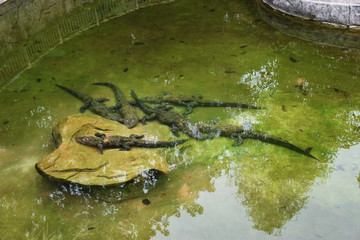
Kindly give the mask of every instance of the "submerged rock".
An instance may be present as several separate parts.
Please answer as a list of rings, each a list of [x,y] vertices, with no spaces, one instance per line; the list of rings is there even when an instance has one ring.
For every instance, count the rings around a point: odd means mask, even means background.
[[[62,118],[56,125],[53,130],[53,136],[58,148],[35,165],[37,171],[46,178],[55,181],[77,183],[77,184],[93,186],[117,185],[126,182],[135,178],[150,170],[155,170],[166,174],[169,170],[165,157],[161,155],[161,150],[157,149],[138,148],[134,147],[129,151],[119,151],[119,149],[110,149],[101,154],[97,148],[83,145],[76,142],[74,138],[84,136],[92,136],[98,132],[108,135],[119,135],[128,136],[131,134],[144,135],[149,136],[152,130],[145,126],[129,129],[124,125],[93,115],[78,114]]]

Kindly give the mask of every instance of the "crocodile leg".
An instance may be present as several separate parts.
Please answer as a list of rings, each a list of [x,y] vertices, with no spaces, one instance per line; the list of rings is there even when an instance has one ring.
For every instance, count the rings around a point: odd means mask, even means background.
[[[243,144],[244,140],[241,136],[237,136],[236,139],[236,141],[231,145],[234,146],[241,146]]]
[[[98,132],[94,134],[96,135],[95,136],[103,139],[107,136],[106,135]]]
[[[196,102],[181,102],[181,104],[186,106],[186,110],[183,114],[183,116],[186,116],[192,113],[194,108],[194,107],[198,106],[198,103]]]
[[[130,137],[131,138],[140,139],[144,137],[145,135],[144,134],[142,135],[131,134]]]
[[[117,112],[121,107],[123,105],[119,104],[116,104],[116,105],[109,107],[109,110],[113,112]]]
[[[122,147],[120,147],[119,151],[130,151],[131,147],[129,145],[125,144],[124,143]]]
[[[152,120],[152,119],[156,118],[156,114],[154,113],[150,114],[152,115],[145,115],[141,120],[142,124],[145,125],[146,125],[146,121],[148,120]]]
[[[95,98],[95,99],[97,102],[102,103],[110,100],[107,98]]]
[[[179,130],[177,127],[173,127],[171,130],[171,131],[176,137],[180,137]]]
[[[83,113],[90,107],[91,103],[89,100],[88,102],[86,102],[81,108],[80,106],[79,112],[82,113]]]
[[[98,147],[102,155],[103,153],[103,142],[99,143],[97,147]]]

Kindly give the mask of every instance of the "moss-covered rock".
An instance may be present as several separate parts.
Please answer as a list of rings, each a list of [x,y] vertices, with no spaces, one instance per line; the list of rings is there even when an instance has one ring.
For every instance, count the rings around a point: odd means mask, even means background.
[[[77,183],[77,184],[93,186],[98,185],[117,185],[128,181],[137,177],[146,171],[155,170],[165,173],[169,171],[168,164],[159,149],[138,148],[134,147],[129,151],[119,151],[119,149],[110,149],[101,154],[98,148],[81,145],[75,141],[75,137],[86,136],[93,136],[97,131],[109,135],[119,135],[128,136],[131,134],[136,134],[140,135],[145,134],[145,138],[150,135],[154,134],[154,130],[146,126],[142,126],[130,129],[121,124],[93,115],[78,114],[63,118],[56,124],[53,130],[53,135],[58,148],[35,165],[38,172],[44,177],[55,181]],[[158,139],[166,140],[164,136]]]

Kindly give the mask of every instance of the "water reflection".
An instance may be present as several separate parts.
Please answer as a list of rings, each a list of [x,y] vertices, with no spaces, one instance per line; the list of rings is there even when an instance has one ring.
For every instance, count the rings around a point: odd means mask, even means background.
[[[136,181],[114,188],[92,188],[75,185],[48,185],[48,190],[41,195],[46,199],[40,198],[35,202],[40,205],[45,205],[55,210],[57,207],[62,213],[62,217],[80,219],[96,217],[96,223],[92,221],[82,227],[81,234],[76,237],[93,236],[96,229],[101,229],[101,232],[96,231],[96,235],[101,233],[104,238],[111,237],[150,239],[158,231],[165,235],[169,235],[168,228],[168,219],[173,216],[181,217],[181,211],[185,211],[194,217],[203,213],[203,207],[195,202],[199,197],[199,193],[203,191],[210,192],[214,191],[214,187],[212,183],[206,166],[193,166],[192,168],[166,176],[161,176],[143,181]],[[37,232],[41,232],[40,223],[35,223],[33,236]],[[58,233],[64,236],[69,234],[63,231]],[[123,201],[117,201],[115,200],[123,197]],[[119,231],[114,232],[113,226]],[[90,232],[88,228],[92,228],[94,231]],[[65,223],[67,226],[72,223]],[[106,202],[103,198],[107,198]],[[200,175],[194,173],[201,173]]]
[[[298,213],[304,206],[310,190],[314,182],[317,177],[326,178],[326,170],[321,166],[313,162],[303,162],[299,159],[294,159],[290,162],[276,161],[275,163],[273,158],[268,160],[266,156],[254,163],[254,159],[249,159],[239,167],[243,170],[235,173],[235,185],[239,187],[238,193],[242,203],[247,207],[247,212],[254,222],[254,228],[272,234],[275,230],[279,230]]]
[[[353,30],[343,27],[334,27],[329,25],[323,24],[313,21],[306,21],[302,19],[285,15],[285,14],[279,12],[262,3],[262,1],[258,1],[259,11],[263,19],[271,26],[286,34],[310,41],[342,47],[349,48],[360,48],[360,35],[357,30],[351,31]]]

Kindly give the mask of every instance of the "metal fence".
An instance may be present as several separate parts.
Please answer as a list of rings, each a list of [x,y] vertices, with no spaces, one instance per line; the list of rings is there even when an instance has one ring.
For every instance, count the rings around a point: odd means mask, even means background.
[[[174,0],[104,0],[95,5],[91,8],[82,11],[69,17],[62,21],[30,37],[26,43],[9,54],[0,64],[0,90],[7,86],[12,80],[17,75],[29,68],[43,56],[47,54],[52,49],[77,33],[85,30],[93,26],[98,25],[103,21],[111,18],[116,17],[141,8],[160,3],[166,3]]]

